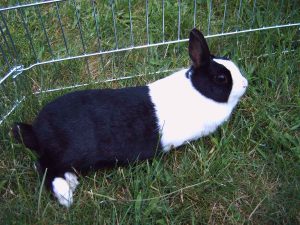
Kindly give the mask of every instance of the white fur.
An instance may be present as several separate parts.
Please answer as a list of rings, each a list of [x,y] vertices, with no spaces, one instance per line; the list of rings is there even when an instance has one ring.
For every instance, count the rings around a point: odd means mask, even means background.
[[[73,192],[74,192],[79,183],[77,177],[74,173],[68,172],[67,171],[64,175],[66,180],[70,187]]]
[[[59,177],[55,178],[52,182],[52,188],[54,195],[58,200],[60,204],[66,207],[70,207],[73,202],[73,193],[79,183],[75,174],[68,172],[64,174],[65,178],[66,179]]]
[[[157,81],[148,85],[150,90],[150,96],[155,108],[161,133],[161,141],[163,149],[166,152],[173,148],[181,145],[188,141],[194,140],[206,135],[216,130],[216,128],[228,119],[232,111],[239,99],[244,93],[248,84],[246,79],[241,74],[237,67],[230,61],[217,59],[215,61],[225,66],[231,72],[233,80],[233,87],[227,103],[218,103],[204,96],[193,87],[190,78],[189,80],[186,76],[187,69],[179,71],[163,79]]]

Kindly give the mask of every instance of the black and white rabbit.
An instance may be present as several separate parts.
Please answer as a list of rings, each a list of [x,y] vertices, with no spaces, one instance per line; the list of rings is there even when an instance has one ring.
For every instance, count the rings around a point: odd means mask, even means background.
[[[119,165],[150,158],[154,156],[157,150],[166,152],[187,142],[209,134],[216,130],[218,126],[228,119],[233,109],[246,90],[248,83],[234,63],[228,59],[220,58],[211,55],[204,37],[200,31],[194,29],[190,32],[189,43],[189,54],[193,65],[188,69],[183,69],[167,77],[145,86],[116,89],[88,90],[78,91],[62,96],[45,106],[31,125],[16,122],[12,130],[16,140],[25,144],[25,146],[37,152],[38,156],[38,164],[42,175],[47,169],[46,180],[46,186],[51,189],[54,195],[62,205],[69,207],[73,201],[73,193],[78,183],[74,170],[83,172],[113,165]]]

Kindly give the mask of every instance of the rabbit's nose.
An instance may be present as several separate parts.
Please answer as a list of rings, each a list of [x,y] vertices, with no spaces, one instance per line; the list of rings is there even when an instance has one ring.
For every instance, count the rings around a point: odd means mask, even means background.
[[[242,84],[243,88],[247,88],[248,87],[248,83],[247,79],[244,78],[242,81]]]

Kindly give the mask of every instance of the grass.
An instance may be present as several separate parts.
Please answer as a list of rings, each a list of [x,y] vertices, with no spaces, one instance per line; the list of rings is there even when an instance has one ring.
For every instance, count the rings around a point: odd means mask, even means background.
[[[0,220],[2,224],[300,224],[300,82],[299,76],[300,70],[299,32],[294,27],[262,32],[208,39],[212,52],[218,55],[230,55],[249,79],[249,89],[234,112],[229,122],[220,127],[214,134],[181,147],[165,155],[159,154],[151,161],[140,162],[123,167],[93,172],[80,179],[80,186],[76,192],[74,205],[68,210],[58,205],[44,189],[41,178],[33,168],[35,156],[31,151],[15,143],[8,134],[12,121],[32,121],[41,107],[54,98],[72,90],[34,95],[31,92],[81,83],[90,83],[86,88],[122,87],[146,84],[167,75],[166,73],[151,74],[155,71],[178,68],[187,66],[189,62],[186,43],[130,51],[47,65],[33,68],[19,76],[15,84],[10,80],[0,87],[1,97],[1,104],[8,108],[13,102],[17,90],[19,96],[26,94],[26,99],[1,126],[0,139]],[[268,23],[271,17],[274,23],[280,23],[283,17],[299,22],[299,4],[295,1],[289,1],[280,12],[280,2],[271,1],[257,2],[256,15],[253,27]],[[82,54],[74,8],[64,8],[66,4],[60,4],[60,10],[65,27],[71,54]],[[15,39],[21,62],[28,65],[36,60],[26,40],[26,35],[21,32],[20,13],[11,10],[12,21],[11,32]],[[49,6],[40,7],[44,20],[49,19],[48,23],[53,25],[48,27],[55,56],[63,57],[67,55],[55,19],[55,7]],[[25,12],[41,60],[46,60],[52,57],[47,46],[42,30],[35,28],[38,23],[36,9],[28,8]],[[144,28],[144,5],[132,0],[134,7],[134,38],[136,46],[147,40]],[[253,1],[249,1],[248,6],[243,5],[239,18],[228,16],[225,30],[235,29],[236,23],[244,29],[252,23],[251,14]],[[120,46],[128,44],[128,16],[123,1],[117,1],[118,30],[122,31],[118,38]],[[154,2],[149,5],[150,15],[155,16],[149,25],[151,42],[158,42],[161,34],[159,26],[161,7]],[[91,34],[94,26],[94,18],[88,18],[88,13],[81,16],[88,51],[93,51],[97,46],[95,34]],[[171,6],[178,1],[165,1],[169,13],[166,17],[166,39],[177,38],[177,29],[172,30],[178,9]],[[114,35],[110,36],[112,32],[111,21],[112,13],[102,14],[99,20],[107,22],[102,25],[104,48],[114,48]],[[191,12],[188,3],[182,2],[183,21],[182,26],[182,37],[186,37],[192,22],[188,16]],[[212,17],[212,32],[217,32],[221,27],[222,10],[217,10],[217,2],[213,1],[216,10]],[[95,84],[97,81],[135,74],[145,75],[134,79]],[[198,9],[207,17],[206,11],[209,4],[204,1],[199,1]],[[236,14],[236,3],[228,6],[228,15]],[[85,7],[87,0],[79,4],[83,12],[91,12],[91,8]],[[198,25],[206,29],[208,22],[201,20]],[[110,12],[109,5],[102,4],[99,8]],[[139,35],[139,27],[143,35]]]

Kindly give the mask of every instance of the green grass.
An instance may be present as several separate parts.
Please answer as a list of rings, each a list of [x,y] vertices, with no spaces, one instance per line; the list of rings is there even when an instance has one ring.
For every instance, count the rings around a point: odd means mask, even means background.
[[[72,90],[34,95],[30,93],[41,89],[55,88],[80,83],[91,83],[87,88],[121,87],[147,84],[168,74],[151,74],[155,71],[180,68],[189,64],[187,49],[187,43],[123,52],[80,60],[76,60],[36,67],[20,75],[14,84],[10,81],[0,88],[0,99],[5,107],[10,105],[15,95],[16,86],[19,96],[26,94],[26,99],[0,128],[0,224],[300,224],[300,218],[300,70],[299,31],[295,28],[285,28],[270,31],[208,39],[212,52],[218,55],[229,55],[239,66],[249,80],[249,88],[229,121],[222,126],[213,134],[172,151],[168,154],[158,154],[153,160],[135,163],[128,166],[93,172],[84,177],[80,177],[80,185],[76,191],[74,204],[68,210],[60,206],[43,187],[42,180],[33,167],[36,156],[30,151],[12,140],[8,133],[13,121],[32,121],[42,106],[56,97]],[[267,23],[266,19],[270,18],[280,23],[279,3],[257,1],[257,15],[254,26]],[[73,11],[66,9],[63,17],[69,37],[70,51],[74,54],[80,54],[82,50],[75,47],[80,45]],[[16,39],[22,62],[29,66],[34,60],[26,39],[18,30],[18,17],[15,17],[15,28],[10,30]],[[145,21],[142,16],[143,4],[133,2],[136,7],[135,20],[135,44],[142,44],[147,38],[143,35],[138,36],[138,30]],[[43,61],[50,56],[46,47],[41,30],[37,29],[33,33],[36,46],[41,51],[40,56]],[[176,10],[172,11],[172,1],[165,1],[170,13],[166,18],[168,38],[177,37],[177,31],[170,28],[175,25],[171,15],[176,15]],[[119,3],[119,30],[129,31],[126,10],[122,13],[123,6]],[[248,14],[253,12],[251,7],[243,7],[239,25],[245,28],[252,22]],[[52,38],[56,55],[65,56],[58,30]],[[160,17],[150,22],[151,34],[151,41],[158,42],[161,31],[156,23]],[[134,74],[140,74],[144,76],[122,81],[94,84],[98,81]],[[295,6],[286,17],[299,21],[299,3],[291,1],[285,7]],[[112,28],[105,24],[101,27],[107,37],[103,37],[107,48],[113,47],[113,36],[109,36]],[[82,18],[85,34],[90,34],[93,27],[93,20]],[[222,26],[217,18],[222,18],[222,11],[213,14],[213,29],[218,29]],[[191,22],[187,17],[183,22],[182,37],[186,37]],[[97,45],[91,35],[87,40],[89,51],[93,51]],[[225,29],[229,31],[236,22],[237,18],[232,17]],[[150,13],[160,12],[161,8],[153,3],[150,7]],[[188,4],[182,3],[183,16],[190,14]],[[120,45],[126,45],[129,37],[120,35]],[[203,13],[208,6],[205,1],[200,1]],[[110,13],[100,18],[104,21],[112,19]],[[54,21],[48,32],[54,32],[57,28]],[[37,15],[30,8],[27,17],[34,17]],[[50,22],[52,7],[44,7],[42,12],[48,9]],[[82,9],[88,11],[92,9],[83,7],[88,2],[82,1]],[[201,20],[200,25],[206,31],[207,24]],[[272,14],[267,14],[263,11],[269,10]],[[235,8],[229,7],[229,12]],[[290,52],[282,53],[285,49]]]

